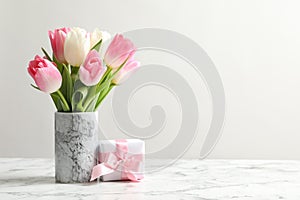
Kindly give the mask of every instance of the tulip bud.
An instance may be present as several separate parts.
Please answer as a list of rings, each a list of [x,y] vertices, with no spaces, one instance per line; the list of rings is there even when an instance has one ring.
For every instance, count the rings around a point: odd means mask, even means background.
[[[29,67],[27,68],[28,72],[34,80],[36,84],[39,88],[42,91],[46,93],[52,93],[58,90],[61,86],[62,82],[62,78],[60,73],[57,68],[52,62],[37,55],[34,60],[30,61],[29,63]]]
[[[48,32],[52,48],[54,55],[57,60],[58,61],[62,63],[66,63],[66,61],[64,55],[64,44],[67,33],[72,29],[68,28],[62,28],[60,29],[55,29],[54,32],[50,31]]]
[[[78,28],[72,28],[70,32],[68,32],[68,33],[65,40],[64,49],[64,53],[66,61],[73,66],[77,66],[79,67],[83,62],[90,49],[90,40],[89,35],[84,29]]]
[[[89,52],[85,60],[83,65],[80,67],[79,72],[79,77],[82,83],[83,83],[87,86],[92,86],[97,84],[100,80],[106,70],[106,67],[103,67],[101,58],[100,57],[100,56],[96,50],[93,50]]]
[[[112,42],[110,44],[104,56],[104,60],[107,66],[108,66],[114,69],[119,67],[128,59],[135,53],[135,47],[132,42],[128,39],[124,38],[122,35],[118,34],[114,37],[114,38]]]
[[[105,31],[100,31],[97,27],[90,35],[90,48],[93,48],[102,38],[102,43],[110,39],[110,37],[111,37],[109,33]]]
[[[141,63],[133,59],[133,57],[131,57],[131,59],[126,62],[126,63],[114,77],[112,81],[115,84],[121,84],[129,78],[131,74],[135,72],[139,67]]]

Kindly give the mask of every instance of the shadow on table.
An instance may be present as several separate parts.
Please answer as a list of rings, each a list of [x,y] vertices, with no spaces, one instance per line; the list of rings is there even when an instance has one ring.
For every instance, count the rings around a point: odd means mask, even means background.
[[[71,184],[84,186],[88,186],[100,184],[107,184],[111,183],[120,184],[125,184],[129,187],[134,187],[134,185],[142,185],[138,182],[124,181],[106,181],[108,182],[95,181],[83,183],[62,183],[56,182],[54,176],[28,176],[26,177],[22,176],[18,177],[14,176],[15,177],[0,177],[0,185],[14,186],[20,186],[39,185],[53,184],[64,185]]]
[[[4,184],[13,185],[17,185],[21,186],[26,185],[33,185],[50,184],[54,184],[55,182],[55,178],[52,176],[30,176],[26,177],[1,177],[0,180],[0,185],[6,185]]]

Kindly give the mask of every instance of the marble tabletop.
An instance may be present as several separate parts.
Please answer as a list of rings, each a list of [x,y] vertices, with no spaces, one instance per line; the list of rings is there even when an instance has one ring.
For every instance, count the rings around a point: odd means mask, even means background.
[[[144,199],[160,199],[164,200],[173,199],[223,200],[232,199],[244,200],[252,199],[263,200],[268,199],[272,200],[279,199],[300,199],[300,161],[231,160],[179,160],[172,164],[166,165],[165,162],[158,160],[147,160],[146,167],[146,175],[144,180],[138,183],[132,182],[96,182],[81,184],[63,184],[55,183],[54,176],[54,164],[52,160],[48,159],[24,159],[0,158],[0,200],[22,199],[27,200],[31,199],[48,200],[82,200],[131,199],[135,200]],[[159,168],[161,163],[164,163],[165,167]]]

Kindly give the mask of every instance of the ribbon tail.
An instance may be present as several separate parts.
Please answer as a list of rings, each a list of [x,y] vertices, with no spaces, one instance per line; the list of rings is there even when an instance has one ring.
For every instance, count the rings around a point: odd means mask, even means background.
[[[138,182],[145,177],[142,176],[144,175],[136,175],[136,174],[131,172],[127,172],[126,174],[127,178],[131,181]]]
[[[106,166],[102,163],[103,164],[97,164],[97,165],[93,167],[91,175],[91,177],[90,181],[92,181],[100,177],[101,176],[112,173],[113,171],[114,173],[114,170]]]

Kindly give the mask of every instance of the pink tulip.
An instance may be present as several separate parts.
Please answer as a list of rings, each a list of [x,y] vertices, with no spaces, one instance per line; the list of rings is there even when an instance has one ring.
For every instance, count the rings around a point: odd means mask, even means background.
[[[105,54],[104,59],[105,62],[107,66],[112,68],[114,69],[120,67],[125,60],[131,57],[135,53],[136,49],[132,42],[128,39],[124,38],[121,34],[117,34],[114,38],[112,42],[110,44]]]
[[[61,87],[62,79],[61,75],[57,68],[52,62],[37,55],[34,60],[30,61],[29,63],[29,67],[27,68],[28,72],[34,80],[36,84],[39,88],[42,91],[48,93],[52,93],[56,91]]]
[[[129,76],[133,73],[139,68],[140,64],[141,63],[133,59],[133,57],[131,57],[126,63],[115,76],[112,82],[115,84],[120,84],[127,80]]]
[[[87,86],[92,86],[97,84],[100,80],[106,70],[106,67],[103,67],[101,58],[100,57],[100,56],[96,50],[93,50],[88,53],[84,62],[82,66],[80,66],[79,73],[79,77],[82,83],[83,83]]]
[[[54,55],[57,60],[58,61],[62,63],[66,63],[66,61],[64,55],[64,44],[67,33],[72,29],[68,28],[61,28],[59,29],[55,29],[54,32],[50,31],[48,32],[52,48]]]

